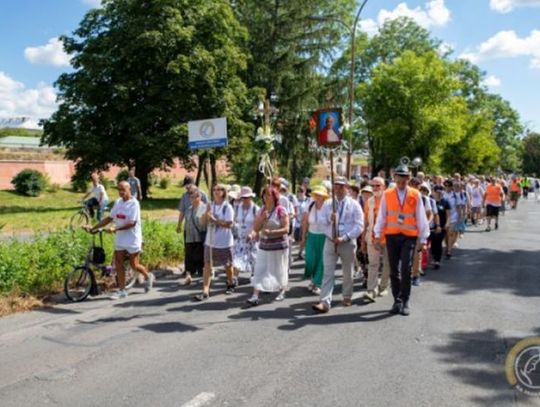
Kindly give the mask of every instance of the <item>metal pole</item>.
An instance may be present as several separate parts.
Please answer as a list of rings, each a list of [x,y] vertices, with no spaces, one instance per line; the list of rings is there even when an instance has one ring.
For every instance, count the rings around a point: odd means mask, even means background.
[[[362,12],[368,0],[364,0],[357,12],[354,22],[353,27],[351,34],[351,65],[349,83],[349,100],[348,119],[349,125],[351,129],[351,137],[349,141],[349,147],[347,155],[347,169],[346,171],[347,177],[349,180],[351,176],[352,164],[352,156],[353,148],[352,143],[353,139],[352,134],[353,109],[354,97],[354,86],[355,64],[355,47],[356,31],[357,25],[360,19],[361,12]]]

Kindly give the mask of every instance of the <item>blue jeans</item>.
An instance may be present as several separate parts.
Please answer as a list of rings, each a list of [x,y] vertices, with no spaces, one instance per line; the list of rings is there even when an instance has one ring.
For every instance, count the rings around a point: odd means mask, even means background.
[[[94,197],[85,202],[85,205],[89,212],[91,217],[93,218],[95,213],[97,221],[101,221],[102,219],[103,214],[108,204],[108,201],[104,200],[102,202],[100,206],[98,200]]]

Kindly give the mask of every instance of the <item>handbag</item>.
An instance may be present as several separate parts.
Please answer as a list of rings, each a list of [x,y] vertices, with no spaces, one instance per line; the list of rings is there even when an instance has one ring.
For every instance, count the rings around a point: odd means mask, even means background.
[[[96,246],[95,241],[95,234],[93,237],[93,244],[91,257],[92,261],[92,263],[97,264],[104,264],[106,260],[106,255],[105,251],[103,247],[103,242],[102,233],[100,232],[99,234],[100,246]]]

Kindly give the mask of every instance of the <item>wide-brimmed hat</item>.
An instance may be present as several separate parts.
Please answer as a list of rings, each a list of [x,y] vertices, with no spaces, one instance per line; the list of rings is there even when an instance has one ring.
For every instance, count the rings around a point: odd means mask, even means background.
[[[240,195],[241,189],[240,185],[236,184],[233,184],[228,191],[228,196],[233,199],[238,199]]]
[[[334,184],[337,185],[347,185],[347,178],[346,178],[342,176],[339,176],[334,179]]]
[[[289,185],[289,182],[284,178],[280,178],[279,181],[280,181],[280,185],[281,189],[288,189]]]
[[[241,189],[240,194],[240,198],[251,198],[255,196],[255,195],[250,187],[246,186],[243,186]]]
[[[431,195],[431,189],[429,185],[425,182],[424,182],[420,184],[419,189],[420,190],[425,189],[427,191],[428,195]]]
[[[368,192],[373,194],[373,190],[372,186],[368,185],[364,186],[361,190],[361,192]]]
[[[329,196],[327,189],[322,185],[319,185],[314,188],[313,189],[311,193],[313,195],[318,195],[323,197],[328,198]]]

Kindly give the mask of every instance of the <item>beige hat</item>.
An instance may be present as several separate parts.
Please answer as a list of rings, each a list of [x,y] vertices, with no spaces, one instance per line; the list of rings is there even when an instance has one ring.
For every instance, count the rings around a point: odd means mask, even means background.
[[[361,192],[368,192],[373,194],[373,188],[369,185],[364,186],[361,190]]]
[[[240,185],[236,184],[233,184],[228,191],[228,196],[233,199],[235,199],[235,200],[239,198],[241,192],[241,188]]]
[[[246,186],[243,186],[241,189],[240,194],[240,198],[253,198],[255,195],[250,187]]]

